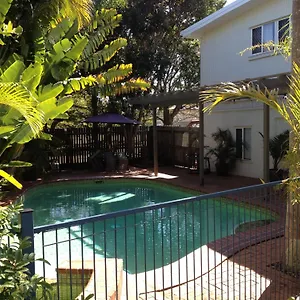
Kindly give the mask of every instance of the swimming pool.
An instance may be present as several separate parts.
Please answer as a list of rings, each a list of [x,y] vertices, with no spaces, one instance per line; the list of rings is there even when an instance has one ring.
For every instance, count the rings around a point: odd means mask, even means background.
[[[223,199],[207,199],[155,209],[150,209],[140,213],[131,214],[95,223],[88,223],[81,226],[74,226],[69,229],[60,229],[56,232],[48,232],[43,235],[35,235],[35,249],[37,257],[43,257],[53,265],[46,270],[54,275],[55,270],[53,267],[68,259],[69,252],[72,260],[88,260],[93,259],[93,247],[95,251],[95,257],[116,257],[124,259],[124,268],[130,273],[137,273],[154,269],[178,260],[199,247],[209,242],[232,234],[239,224],[258,220],[275,219],[270,213]],[[135,180],[119,180],[115,180],[57,183],[44,185],[28,190],[23,196],[25,208],[33,208],[35,226],[50,224],[78,219],[90,216],[149,205],[194,196],[195,192],[147,181]],[[43,255],[41,248],[42,240],[51,246],[46,247]],[[41,266],[36,268],[38,273]],[[56,239],[59,243],[56,247]]]

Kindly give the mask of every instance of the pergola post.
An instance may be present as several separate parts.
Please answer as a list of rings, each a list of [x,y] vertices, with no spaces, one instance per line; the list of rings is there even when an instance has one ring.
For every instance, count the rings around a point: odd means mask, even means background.
[[[155,107],[153,107],[153,151],[154,169],[154,175],[157,176],[158,176],[158,148],[157,131],[157,108]]]
[[[268,105],[264,104],[263,107],[263,133],[264,137],[263,160],[263,168],[264,180],[265,182],[269,182],[270,181],[269,168],[270,170],[269,161],[269,150],[270,130],[270,109]]]
[[[199,173],[200,185],[204,186],[204,120],[203,103],[201,100],[199,103]]]

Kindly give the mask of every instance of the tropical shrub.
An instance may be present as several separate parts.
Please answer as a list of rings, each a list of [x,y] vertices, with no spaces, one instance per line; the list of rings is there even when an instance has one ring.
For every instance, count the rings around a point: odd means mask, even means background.
[[[269,144],[269,151],[271,156],[273,160],[273,166],[274,170],[278,170],[278,168],[279,164],[284,157],[286,155],[289,148],[289,131],[287,130],[270,139]]]
[[[30,247],[31,243],[28,237],[24,239],[20,238],[20,226],[19,222],[20,218],[20,214],[23,209],[22,203],[18,203],[0,207],[0,284],[0,299],[14,300],[17,299],[32,299],[38,288],[39,289],[43,290],[44,299],[51,299],[51,293],[52,287],[40,276],[31,274],[28,267],[30,263],[34,263],[36,260],[34,253],[27,253],[23,251]]]
[[[228,175],[230,171],[234,168],[236,160],[236,144],[229,129],[223,130],[219,128],[216,132],[211,135],[216,144],[216,147],[210,147],[208,151],[207,155],[213,155],[216,159],[216,165],[215,163],[217,175]]]

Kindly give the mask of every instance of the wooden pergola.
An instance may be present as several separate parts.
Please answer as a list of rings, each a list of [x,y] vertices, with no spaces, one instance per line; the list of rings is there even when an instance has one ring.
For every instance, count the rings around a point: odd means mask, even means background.
[[[157,132],[157,108],[160,108],[178,105],[191,104],[196,104],[199,108],[199,180],[201,185],[204,185],[204,123],[203,102],[199,101],[199,93],[200,91],[215,87],[213,86],[203,86],[184,91],[178,91],[170,93],[152,95],[148,95],[143,97],[136,97],[129,100],[129,103],[133,105],[150,106],[153,111],[153,136],[154,170],[155,177],[158,175],[158,155]],[[251,82],[259,85],[262,89],[266,88],[269,90],[277,89],[279,94],[285,94],[288,92],[289,82],[289,73],[281,73],[267,77],[263,77],[248,79],[242,81],[234,82],[236,84],[243,84]],[[269,106],[265,105],[263,107],[264,129],[263,127],[264,141],[264,181],[269,182],[269,155],[270,123],[270,113]]]

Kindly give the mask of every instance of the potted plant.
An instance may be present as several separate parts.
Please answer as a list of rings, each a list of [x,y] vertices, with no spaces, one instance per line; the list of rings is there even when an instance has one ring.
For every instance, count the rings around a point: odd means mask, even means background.
[[[279,164],[280,162],[286,154],[289,148],[289,131],[287,130],[283,132],[270,139],[269,144],[269,152],[273,160],[273,169],[270,169],[270,180],[276,180],[283,179],[283,172],[284,171],[279,168]]]
[[[219,128],[216,132],[212,134],[212,137],[216,143],[216,147],[210,147],[207,155],[211,155],[215,156],[216,160],[215,166],[217,175],[224,176],[229,175],[230,171],[235,167],[236,157],[236,144],[233,138],[231,133],[228,129],[224,130]]]

